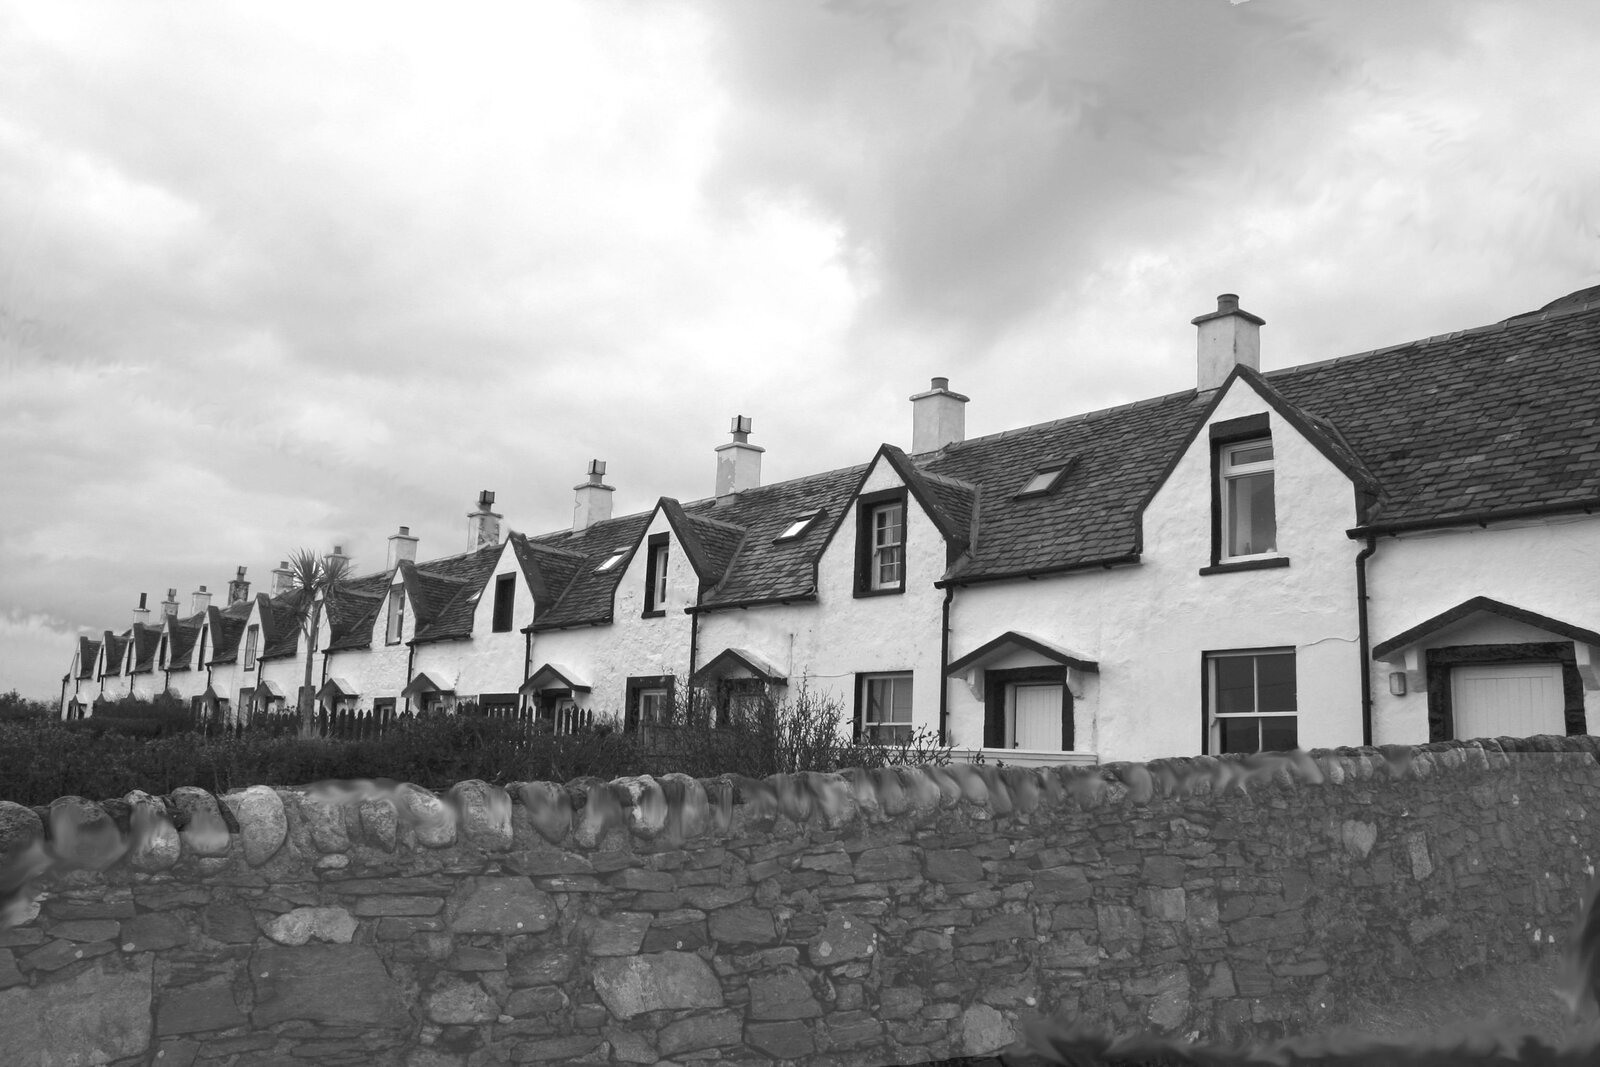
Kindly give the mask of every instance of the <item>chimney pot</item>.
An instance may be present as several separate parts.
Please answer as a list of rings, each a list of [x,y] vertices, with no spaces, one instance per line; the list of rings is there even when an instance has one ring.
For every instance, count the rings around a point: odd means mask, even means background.
[[[949,390],[947,377],[938,376],[931,378],[931,388],[910,398],[913,405],[913,437],[912,454],[934,451],[964,440],[965,426],[964,416],[969,397]]]
[[[169,588],[167,591],[167,599],[162,603],[163,614],[167,616],[176,617],[178,613],[179,607],[176,597],[176,588]]]
[[[136,627],[147,622],[150,614],[147,605],[147,593],[141,592],[138,606],[133,612],[133,622]]]
[[[614,488],[603,484],[603,478],[607,469],[606,461],[594,458],[588,465],[587,480],[574,487],[575,493],[575,503],[572,526],[572,532],[577,533],[596,523],[606,521],[611,517]]]
[[[1242,365],[1259,371],[1260,361],[1260,329],[1265,320],[1240,308],[1238,294],[1224,293],[1217,296],[1217,311],[1190,320],[1197,328],[1197,390],[1203,394],[1219,388],[1236,366]]]
[[[142,610],[147,607],[147,593],[140,593],[139,608]]]
[[[747,442],[754,422],[749,416],[735,415],[731,422],[732,441],[716,447],[717,461],[715,487],[715,495],[720,498],[760,485],[761,456],[765,449]]]

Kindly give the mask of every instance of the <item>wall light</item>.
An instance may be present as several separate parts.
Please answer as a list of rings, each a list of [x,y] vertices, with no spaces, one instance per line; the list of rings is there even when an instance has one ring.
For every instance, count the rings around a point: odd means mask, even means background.
[[[1393,672],[1389,674],[1389,690],[1392,695],[1397,696],[1404,696],[1407,692],[1407,677],[1405,672]]]

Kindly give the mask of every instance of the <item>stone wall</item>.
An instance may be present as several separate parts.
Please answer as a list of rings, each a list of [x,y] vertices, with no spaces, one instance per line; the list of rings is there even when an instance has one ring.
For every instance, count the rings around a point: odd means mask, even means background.
[[[1203,758],[1066,771],[964,766],[751,780],[636,779],[496,787],[466,781],[443,796],[393,783],[245,790],[217,799],[197,787],[97,804],[70,797],[38,810],[0,802],[0,1042],[8,1063],[250,1067],[291,1064],[463,1067],[512,1063],[799,1062],[816,1065],[908,1063],[999,1049],[1034,1012],[1085,1017],[1116,1027],[1233,1038],[1316,1024],[1346,995],[1551,950],[1573,919],[1600,843],[1589,811],[1600,798],[1599,738],[1535,738],[1221,762]]]

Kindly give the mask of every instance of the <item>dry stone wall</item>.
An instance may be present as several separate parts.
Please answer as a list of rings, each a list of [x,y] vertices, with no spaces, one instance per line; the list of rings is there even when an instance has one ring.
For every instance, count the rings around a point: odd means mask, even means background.
[[[1537,738],[1225,761],[1203,758],[1069,770],[958,766],[745,780],[672,777],[495,786],[465,781],[443,796],[393,782],[244,790],[219,798],[194,787],[97,803],[66,797],[43,809],[0,802],[0,1042],[7,1063],[249,1067],[288,1064],[459,1067],[533,1063],[634,1064],[712,1060],[883,1065],[991,1052],[1009,1043],[1030,1014],[1052,1014],[1203,1037],[1266,1036],[1323,1020],[1342,996],[1551,950],[1575,915],[1596,854],[1597,738]]]

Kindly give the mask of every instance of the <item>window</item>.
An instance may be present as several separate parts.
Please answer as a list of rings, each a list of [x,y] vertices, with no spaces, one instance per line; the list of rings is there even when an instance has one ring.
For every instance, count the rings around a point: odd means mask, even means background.
[[[788,525],[774,540],[775,543],[798,539],[810,530],[822,513],[818,510],[801,516]]]
[[[1273,458],[1273,446],[1270,438],[1220,446],[1219,464],[1222,548],[1221,558],[1228,559],[1266,555],[1276,551],[1276,542]]]
[[[1070,459],[1041,466],[1015,495],[1017,499],[1048,494],[1058,486],[1066,472],[1073,466],[1075,460]]]
[[[1209,653],[1205,654],[1206,698],[1208,717],[1207,750],[1214,753],[1284,751],[1297,748],[1297,693],[1295,652],[1291,649]]]
[[[664,614],[667,591],[668,560],[670,547],[668,533],[650,535],[647,542],[648,550],[645,580],[646,584],[644,616],[659,616]]]
[[[254,669],[256,665],[257,648],[259,639],[259,625],[252,625],[247,628],[243,669],[247,671]]]
[[[516,580],[514,573],[497,576],[496,580],[493,607],[492,628],[494,632],[507,632],[512,629]]]
[[[200,634],[197,667],[204,667],[208,661],[208,643],[209,633],[208,628],[203,627]]]
[[[857,723],[857,734],[859,740],[892,743],[910,740],[912,732],[912,674],[908,673],[890,674],[865,674],[859,676]]]
[[[676,681],[671,675],[634,677],[627,680],[624,732],[642,731],[671,720]]]
[[[397,585],[391,587],[391,591],[389,597],[386,636],[386,643],[392,645],[400,642],[402,637],[404,621],[404,607],[405,599],[403,586]]]
[[[158,653],[157,663],[159,667],[164,668],[169,667],[168,660],[168,636],[163,634],[160,639]]]
[[[856,596],[866,596],[903,592],[905,587],[906,541],[906,499],[904,489],[862,496],[858,508]]]
[[[624,548],[615,550],[601,563],[596,568],[595,573],[605,573],[615,568],[627,554],[627,549]]]

